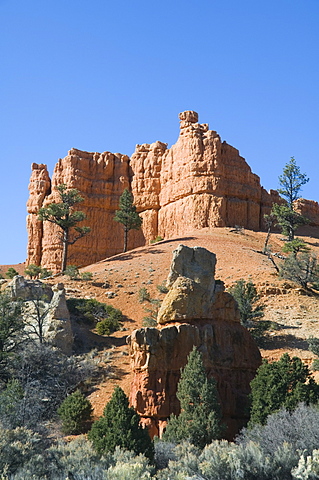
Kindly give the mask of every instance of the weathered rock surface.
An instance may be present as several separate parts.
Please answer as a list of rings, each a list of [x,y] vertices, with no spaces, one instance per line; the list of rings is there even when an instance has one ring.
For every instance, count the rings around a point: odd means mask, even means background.
[[[216,256],[204,248],[198,247],[191,248],[184,245],[180,245],[173,251],[173,257],[166,286],[171,288],[165,297],[158,314],[158,323],[163,324],[174,321],[181,321],[184,319],[211,318],[213,298],[215,290],[215,281],[214,276],[215,272]]]
[[[201,351],[207,374],[214,377],[217,381],[224,422],[227,426],[226,438],[231,439],[247,421],[248,395],[250,391],[250,383],[261,361],[260,353],[249,332],[240,323],[240,318],[237,304],[231,295],[223,291],[223,285],[219,282],[215,283],[214,276],[215,256],[206,250],[205,254],[194,247],[192,255],[183,246],[179,246],[175,251],[168,282],[172,286],[163,302],[158,318],[158,323],[175,322],[172,326],[165,325],[161,328],[144,328],[136,330],[128,338],[129,352],[134,373],[131,390],[130,401],[150,430],[153,435],[161,435],[170,413],[178,414],[180,407],[176,395],[177,386],[180,376],[180,369],[184,367],[188,356],[194,345]],[[207,316],[203,317],[202,294],[206,294],[205,305]],[[205,264],[202,260],[206,257],[212,261]],[[179,271],[183,274],[174,280]],[[211,267],[211,280],[208,273]],[[193,261],[199,257],[201,261]],[[188,271],[189,278],[185,276]]]
[[[42,247],[43,223],[38,220],[38,212],[41,207],[46,196],[50,194],[51,187],[51,183],[46,165],[33,163],[31,167],[32,171],[29,186],[30,195],[27,204],[27,209],[29,214],[27,218],[27,224],[28,236],[29,238],[27,251],[28,259],[28,264],[33,264],[40,265],[42,257]]]
[[[23,306],[22,315],[25,321],[26,327],[26,331],[35,339],[39,338],[40,328],[42,331],[44,340],[58,348],[67,355],[72,354],[73,340],[73,336],[69,312],[67,307],[64,286],[63,284],[58,284],[52,287],[38,280],[27,280],[22,276],[16,275],[6,288],[6,290],[14,301],[19,300],[23,300]],[[34,335],[34,330],[39,333]]]
[[[307,218],[311,226],[318,226],[319,224],[319,206],[318,202],[310,200],[302,199],[300,199],[296,201],[296,210],[301,214]]]
[[[59,234],[59,228],[48,222],[44,222],[42,235],[35,235],[30,226],[34,220],[34,216],[38,211],[40,207],[59,201],[59,195],[55,188],[58,185],[63,183],[72,188],[77,188],[85,200],[76,207],[87,215],[82,224],[91,227],[91,233],[69,246],[69,263],[81,266],[92,263],[122,251],[123,227],[112,219],[118,207],[120,196],[130,183],[130,175],[129,156],[105,152],[101,154],[97,153],[84,152],[71,148],[67,157],[59,160],[54,170],[51,189],[36,205],[32,210],[28,209],[29,252],[40,251],[40,256],[30,255],[27,262],[39,264],[55,272],[60,269],[62,254],[62,247]],[[129,248],[143,244],[145,240],[142,231],[133,231],[129,238]],[[41,171],[35,163],[33,169],[33,180],[30,184],[30,199],[28,205],[33,205],[35,177]]]
[[[6,289],[14,301],[19,299],[25,301],[33,299],[39,299],[43,298],[49,303],[53,296],[52,288],[48,285],[44,283],[39,280],[29,280],[21,275],[16,275],[8,285]]]
[[[67,307],[64,286],[63,284],[57,284],[52,288],[53,296],[49,306],[48,313],[46,317],[46,327],[45,334],[47,341],[58,348],[67,355],[72,354],[73,340],[73,336],[69,311]]]
[[[30,197],[28,203],[28,263],[40,264],[54,271],[59,270],[62,251],[57,228],[48,222],[40,223],[37,219],[38,210],[44,205],[58,200],[54,187],[63,182],[70,187],[79,189],[85,200],[78,207],[88,215],[84,224],[91,228],[91,233],[70,247],[69,264],[88,265],[122,251],[122,227],[113,220],[120,196],[126,186],[131,188],[136,206],[143,219],[142,231],[131,231],[129,235],[129,248],[143,245],[158,236],[165,238],[185,234],[191,230],[207,227],[238,226],[258,230],[263,227],[263,215],[269,212],[273,202],[278,202],[279,197],[276,191],[267,192],[260,184],[260,178],[255,175],[237,149],[222,141],[219,135],[205,124],[198,123],[198,113],[191,111],[180,113],[180,135],[175,145],[168,149],[167,144],[157,141],[151,144],[137,145],[132,157],[116,153],[92,153],[71,149],[66,157],[58,161],[51,182],[45,165],[33,164],[30,185]],[[302,205],[303,213],[319,226],[319,205],[315,202],[306,202]]]

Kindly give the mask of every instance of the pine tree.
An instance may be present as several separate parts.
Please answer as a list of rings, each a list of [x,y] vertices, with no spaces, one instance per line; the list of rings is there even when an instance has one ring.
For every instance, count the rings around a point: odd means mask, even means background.
[[[90,402],[80,391],[81,390],[76,390],[75,392],[67,396],[62,403],[57,412],[62,420],[63,426],[63,431],[67,434],[78,434],[83,432],[87,423],[91,419],[93,408]]]
[[[217,398],[218,394],[217,392],[216,381],[212,378],[208,379],[205,370],[200,352],[194,347],[188,357],[187,363],[181,373],[181,377],[177,389],[177,398],[180,400],[181,412],[179,416],[171,415],[166,431],[163,437],[164,440],[180,442],[180,441],[187,440],[198,447],[203,448],[213,440],[219,438],[221,432],[220,423],[220,407]]]
[[[296,408],[299,403],[303,402],[307,404],[313,403],[317,403],[319,398],[319,386],[314,380],[307,366],[297,357],[290,358],[289,354],[284,354],[279,361],[270,363],[266,361],[260,366],[255,377],[251,383],[251,412],[250,425],[259,424],[265,424],[268,416],[284,407],[291,412]]]
[[[279,176],[279,182],[282,188],[278,188],[278,192],[286,198],[289,208],[293,210],[294,202],[300,198],[300,194],[302,186],[306,184],[310,180],[305,173],[303,174],[301,173],[300,168],[296,163],[295,157],[291,157],[290,162],[286,164],[283,170],[283,174]]]
[[[136,208],[133,204],[133,196],[131,192],[127,189],[125,189],[119,200],[119,210],[117,210],[115,215],[114,220],[122,224],[124,228],[124,247],[123,252],[127,252],[128,232],[132,229],[139,229],[142,223],[142,219],[136,211]]]
[[[140,418],[133,408],[129,406],[128,399],[122,389],[117,386],[114,391],[110,401],[106,405],[104,411],[103,416],[93,424],[88,436],[97,452],[102,455],[108,452],[113,453],[118,446],[124,449],[132,451],[136,454],[142,453],[149,458],[152,459],[154,455],[153,443],[148,433],[147,429],[145,429],[139,424]]]
[[[278,223],[284,234],[288,236],[288,240],[290,241],[294,240],[294,235],[297,228],[301,225],[308,223],[307,219],[294,210],[294,202],[299,199],[302,186],[306,184],[309,180],[306,174],[300,172],[300,168],[296,163],[296,161],[292,156],[290,162],[286,164],[283,170],[283,174],[279,176],[279,182],[281,187],[277,191],[285,198],[286,203],[281,205],[277,204],[274,204],[271,212],[277,219]]]
[[[255,304],[259,299],[258,293],[254,284],[251,280],[245,281],[244,278],[236,281],[229,291],[234,298],[237,302],[240,313],[241,322],[246,328],[254,326],[252,320],[258,317],[262,317],[264,315],[263,310],[263,306],[259,305],[255,306]]]
[[[77,211],[73,209],[74,205],[84,201],[77,189],[68,189],[64,183],[56,187],[59,193],[61,202],[57,203],[53,203],[40,209],[38,217],[40,221],[48,221],[60,227],[62,231],[61,239],[63,246],[61,273],[66,269],[68,253],[68,246],[74,243],[91,231],[89,227],[80,227],[76,225],[85,219],[85,214],[81,211]],[[76,231],[76,235],[71,235],[71,231],[72,227]]]

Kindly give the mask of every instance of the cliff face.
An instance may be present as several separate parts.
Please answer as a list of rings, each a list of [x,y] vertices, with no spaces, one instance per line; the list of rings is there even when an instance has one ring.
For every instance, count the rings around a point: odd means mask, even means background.
[[[235,148],[222,141],[215,131],[209,130],[208,124],[199,124],[197,112],[187,111],[180,114],[180,135],[175,145],[168,149],[166,144],[160,142],[138,145],[132,157],[108,152],[92,153],[72,149],[66,157],[58,161],[52,177],[52,185],[45,165],[33,164],[28,205],[28,263],[35,263],[57,271],[61,260],[61,248],[56,227],[46,221],[43,226],[37,221],[37,213],[40,207],[54,201],[58,201],[54,187],[62,183],[78,189],[85,200],[79,207],[88,216],[84,224],[90,226],[91,233],[70,247],[69,264],[87,265],[122,251],[122,227],[112,220],[121,194],[126,187],[131,188],[137,208],[143,219],[142,232],[131,231],[129,235],[129,248],[140,246],[159,235],[165,238],[186,233],[190,230],[211,227],[238,225],[250,229],[261,229],[263,225],[263,214],[269,212],[274,201],[278,201],[278,195],[276,191],[267,192],[261,187],[259,177],[251,172],[250,167]],[[319,223],[319,206],[315,201],[300,206],[306,216],[309,209],[312,221]]]
[[[61,264],[62,246],[59,237],[59,229],[49,222],[45,222],[38,231],[33,227],[37,220],[37,213],[40,207],[55,202],[59,202],[59,195],[55,189],[57,185],[64,183],[71,188],[77,188],[85,200],[79,204],[78,209],[84,212],[87,218],[82,223],[91,228],[90,234],[84,237],[69,247],[68,263],[81,266],[96,262],[106,257],[121,252],[123,244],[122,240],[123,234],[122,226],[113,220],[115,212],[118,208],[119,199],[124,189],[130,187],[130,175],[129,156],[105,152],[101,154],[84,152],[72,148],[64,159],[60,159],[54,169],[51,188],[39,180],[39,176],[49,179],[45,166],[33,164],[30,186],[30,198],[28,204],[28,230],[29,234],[28,263],[40,264],[54,271],[58,270]],[[143,232],[139,231],[129,237],[129,248],[145,243]],[[42,186],[42,191],[38,186]]]

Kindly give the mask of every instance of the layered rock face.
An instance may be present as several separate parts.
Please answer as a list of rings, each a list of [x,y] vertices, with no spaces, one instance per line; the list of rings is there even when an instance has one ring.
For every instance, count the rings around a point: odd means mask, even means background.
[[[58,193],[55,188],[58,184],[65,184],[71,188],[77,188],[85,200],[76,207],[87,215],[82,224],[91,227],[91,233],[69,247],[68,263],[81,266],[90,264],[120,252],[123,244],[122,240],[123,232],[122,226],[113,220],[115,212],[118,208],[119,198],[125,188],[129,188],[131,175],[128,156],[106,152],[101,154],[85,152],[72,149],[64,159],[60,159],[55,167],[51,184],[40,183],[39,176],[49,178],[46,167],[42,165],[32,164],[33,168],[30,185],[30,198],[28,204],[29,215],[27,220],[29,236],[28,253],[28,264],[33,263],[44,266],[56,272],[60,269],[62,254],[62,246],[60,238],[60,229],[51,223],[47,222],[40,223],[40,228],[35,232],[34,225],[38,225],[37,215],[40,208],[49,204],[60,201]],[[134,232],[129,239],[129,248],[143,244],[145,240],[142,231]]]
[[[159,328],[143,328],[134,331],[128,339],[129,350],[134,376],[131,389],[130,401],[150,430],[152,435],[161,435],[171,413],[178,414],[180,410],[179,402],[176,396],[177,386],[180,376],[180,369],[184,367],[187,361],[187,357],[195,344],[201,352],[208,376],[213,376],[217,381],[218,389],[224,422],[227,426],[226,437],[231,440],[247,420],[248,395],[250,391],[250,383],[261,361],[260,353],[250,334],[240,323],[238,307],[232,296],[224,291],[220,282],[215,282],[213,268],[208,282],[208,265],[215,265],[215,255],[206,250],[180,246],[175,250],[168,283],[171,287],[163,303],[158,316]],[[194,288],[184,290],[180,288],[180,282],[186,279]],[[204,297],[206,319],[200,302]],[[183,275],[178,275],[179,270]]]
[[[208,124],[198,124],[198,113],[191,111],[180,113],[180,135],[175,145],[168,149],[167,144],[157,141],[151,144],[137,145],[132,157],[115,153],[91,153],[72,149],[66,157],[58,161],[51,182],[45,165],[33,164],[28,205],[28,263],[40,264],[54,271],[59,270],[62,251],[58,228],[47,222],[42,225],[37,219],[38,210],[43,206],[58,200],[54,187],[62,183],[79,190],[85,200],[77,207],[86,213],[88,219],[83,223],[91,228],[91,233],[70,247],[69,263],[81,266],[90,264],[122,251],[122,227],[113,220],[121,194],[126,186],[132,190],[134,201],[143,220],[142,230],[129,232],[129,248],[140,246],[159,236],[166,238],[187,233],[191,230],[207,227],[238,226],[258,230],[263,228],[263,214],[269,213],[273,202],[278,202],[279,198],[277,191],[268,192],[261,187],[259,177],[251,172],[250,167],[235,148],[222,141],[216,131],[209,130]],[[315,202],[305,202],[302,207],[303,213],[319,225],[319,205]]]

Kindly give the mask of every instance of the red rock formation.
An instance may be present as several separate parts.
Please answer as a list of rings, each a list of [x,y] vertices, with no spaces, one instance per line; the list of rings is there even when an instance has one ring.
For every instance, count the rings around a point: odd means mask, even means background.
[[[308,219],[311,226],[318,226],[319,224],[319,206],[318,202],[301,198],[301,199],[297,200],[296,203],[296,209],[297,211]]]
[[[216,319],[190,324],[181,324],[174,326],[167,326],[161,329],[152,328],[136,329],[128,339],[134,377],[131,387],[130,402],[139,414],[145,424],[149,426],[152,434],[157,436],[161,434],[171,413],[179,414],[180,410],[179,402],[176,396],[177,385],[180,378],[180,369],[184,367],[187,361],[187,357],[194,345],[198,346],[202,354],[208,376],[213,376],[217,381],[218,390],[222,409],[223,421],[227,426],[226,438],[232,439],[247,422],[248,395],[250,391],[250,381],[254,378],[256,370],[261,362],[260,353],[249,333],[239,322],[223,321]]]
[[[250,391],[250,384],[261,361],[260,353],[250,334],[240,323],[237,307],[232,297],[228,293],[220,292],[216,296],[212,319],[190,320],[161,328],[144,328],[136,330],[128,338],[129,352],[134,375],[130,395],[130,402],[150,429],[152,435],[161,435],[171,413],[178,414],[180,410],[179,402],[176,396],[177,386],[180,376],[180,370],[185,366],[188,355],[195,344],[201,352],[208,376],[213,376],[217,382],[224,423],[227,427],[226,438],[233,439],[236,434],[247,422],[248,395]]]
[[[226,436],[230,440],[247,422],[248,395],[250,391],[250,383],[261,361],[260,353],[249,332],[240,323],[240,317],[237,304],[232,296],[224,291],[222,285],[214,283],[215,254],[198,247],[191,248],[180,245],[173,253],[173,258],[167,284],[172,286],[164,299],[158,315],[159,328],[143,328],[134,331],[128,339],[129,350],[134,377],[131,388],[130,401],[150,430],[153,435],[160,435],[171,413],[178,414],[180,409],[176,393],[181,369],[186,365],[188,355],[195,344],[201,351],[207,374],[214,377],[217,381],[224,422],[227,426]],[[194,289],[179,289],[180,281],[188,280]],[[202,307],[201,302],[205,296],[206,309]],[[214,265],[209,276],[208,266]],[[208,318],[201,317],[205,309]],[[183,318],[171,326],[166,325]],[[160,329],[166,319],[167,324]]]
[[[160,142],[138,145],[130,160],[126,155],[109,153],[90,153],[72,149],[64,159],[58,161],[52,177],[52,193],[50,197],[50,180],[44,165],[33,165],[30,188],[28,227],[29,240],[28,247],[28,263],[39,263],[55,271],[59,269],[61,258],[61,248],[57,229],[46,221],[43,226],[37,221],[37,211],[41,206],[57,200],[53,186],[64,183],[79,190],[85,199],[79,208],[88,215],[85,224],[91,227],[91,233],[79,241],[70,248],[69,264],[86,265],[120,252],[122,248],[121,227],[113,221],[114,212],[118,207],[118,200],[124,188],[131,186],[135,203],[143,219],[142,232],[131,231],[129,237],[129,248],[140,246],[159,235],[165,238],[186,233],[190,230],[206,227],[233,226],[237,225],[256,230],[263,228],[263,215],[269,212],[274,201],[280,201],[278,193],[273,191],[269,194],[261,187],[259,177],[255,175],[236,149],[221,140],[218,134],[208,128],[208,124],[199,124],[197,112],[187,111],[180,114],[180,135],[175,145],[168,149],[166,144]],[[302,207],[304,214],[319,225],[319,205],[315,202],[305,202]]]
[[[87,218],[83,223],[91,228],[90,234],[70,246],[68,263],[80,266],[90,264],[122,251],[123,241],[123,231],[122,226],[113,220],[114,215],[119,203],[119,198],[125,188],[129,187],[130,179],[130,173],[129,158],[125,155],[104,152],[103,154],[84,152],[72,148],[64,159],[60,159],[55,167],[52,179],[52,194],[47,189],[47,195],[41,195],[35,203],[35,179],[30,184],[30,198],[28,206],[36,203],[37,209],[50,203],[59,202],[59,196],[54,187],[63,183],[72,188],[77,188],[85,200],[79,204],[78,209],[84,212]],[[44,266],[54,271],[59,270],[61,264],[62,246],[59,237],[59,228],[48,222],[43,222],[43,236],[36,236],[33,231],[29,229],[29,251],[40,251],[36,262],[34,255],[28,257],[28,263],[40,263]],[[129,236],[129,248],[145,243],[142,230]],[[29,210],[29,218],[33,219],[33,211]],[[37,170],[32,171],[36,177]],[[28,226],[32,222],[28,218]]]
[[[28,253],[28,264],[41,265],[42,249],[43,223],[38,220],[38,212],[42,205],[45,197],[50,193],[51,183],[46,165],[33,163],[31,167],[32,171],[29,186],[30,197],[27,203],[28,214],[27,221],[27,227],[29,238],[27,255]]]
[[[271,197],[262,189],[258,176],[252,173],[250,168],[237,150],[221,140],[217,133],[209,129],[207,124],[199,124],[197,112],[187,111],[180,114],[180,135],[176,144],[169,149],[158,150],[154,153],[149,145],[138,146],[131,160],[132,169],[138,176],[138,183],[133,176],[132,189],[135,200],[141,212],[145,211],[143,200],[147,205],[147,210],[158,214],[158,228],[153,237],[159,235],[165,238],[186,233],[189,229],[209,227],[238,225],[253,229],[259,229],[261,220],[261,207],[262,197],[265,204],[265,212],[271,207]],[[150,176],[154,176],[154,169],[140,168],[141,163],[145,163],[145,159],[149,165],[155,164],[156,185],[150,183]],[[152,231],[145,220],[143,227],[144,231]],[[149,186],[145,190],[138,185]],[[161,165],[160,173],[157,169]]]

